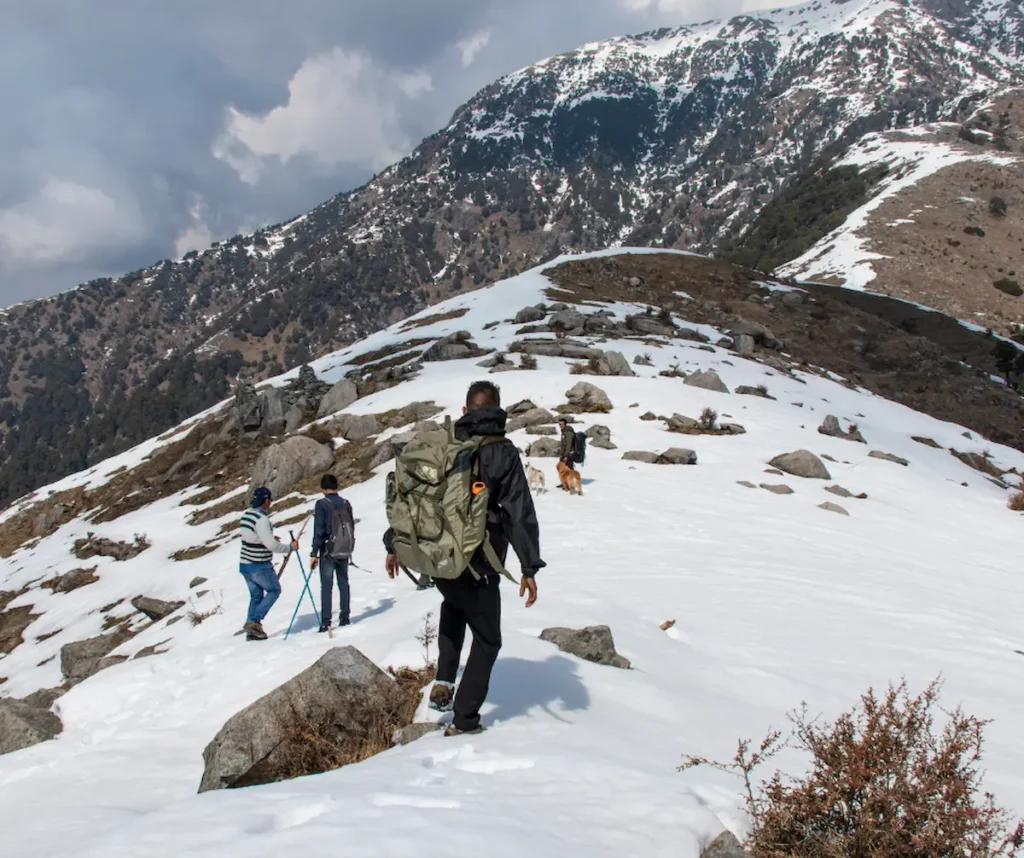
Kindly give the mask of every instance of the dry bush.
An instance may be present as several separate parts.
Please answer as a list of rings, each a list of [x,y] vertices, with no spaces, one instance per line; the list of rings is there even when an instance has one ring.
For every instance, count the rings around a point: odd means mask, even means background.
[[[1007,813],[995,805],[993,795],[981,791],[982,732],[987,723],[958,709],[948,712],[940,731],[934,723],[942,682],[935,681],[916,697],[911,696],[904,681],[879,699],[870,688],[855,707],[828,725],[808,718],[806,706],[791,716],[792,733],[784,743],[780,733],[772,732],[752,753],[749,740],[741,741],[731,764],[687,757],[680,770],[707,764],[742,776],[753,829],[747,846],[754,858],[974,858],[1017,855],[1024,839],[1024,824],[1014,824]],[[751,780],[752,771],[788,744],[811,755],[811,771],[797,780],[777,772],[755,793]]]
[[[536,370],[538,367],[538,362],[536,356],[527,353],[523,353],[520,358],[520,368],[524,370]]]
[[[109,557],[117,561],[124,561],[135,557],[152,546],[145,534],[135,534],[133,543],[111,540],[104,537],[97,537],[91,532],[84,538],[77,539],[74,544],[73,552],[78,559],[85,560],[98,556]]]
[[[1008,507],[1011,511],[1018,512],[1024,512],[1024,485],[1020,490],[1011,495],[1008,500]]]
[[[718,413],[713,409],[709,407],[705,407],[701,412],[699,418],[699,422],[703,430],[715,430],[717,425]]]
[[[674,363],[666,370],[659,371],[659,376],[673,378],[685,378],[686,374],[679,363]]]
[[[191,598],[189,600],[189,610],[185,615],[192,627],[196,627],[210,617],[224,613],[222,604],[223,594],[221,593],[216,597],[214,606],[211,610],[200,611]]]
[[[570,364],[569,371],[571,375],[580,375],[587,374],[587,364],[580,362],[575,362]]]
[[[602,402],[596,402],[582,409],[587,413],[595,413],[606,414],[611,411],[611,406]]]

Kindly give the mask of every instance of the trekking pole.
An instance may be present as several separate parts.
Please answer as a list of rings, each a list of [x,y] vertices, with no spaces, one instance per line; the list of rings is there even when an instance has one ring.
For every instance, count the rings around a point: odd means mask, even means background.
[[[305,570],[300,557],[299,556],[298,561],[304,580],[303,588],[286,632],[284,639],[287,640],[296,619],[298,611],[302,604],[303,596],[308,594],[314,614],[318,624],[321,624],[321,620],[312,592],[309,587],[309,580],[313,571],[312,568],[308,575]]]
[[[402,571],[406,574],[415,585],[418,590],[428,589],[433,586],[432,582],[424,584],[413,575],[408,568],[401,566]]]
[[[277,579],[280,580],[291,556],[298,551],[294,552],[290,552],[283,561],[280,569],[277,573]],[[309,520],[308,516],[304,521],[299,533],[298,539],[301,539]],[[288,532],[293,541],[297,541],[292,530]]]

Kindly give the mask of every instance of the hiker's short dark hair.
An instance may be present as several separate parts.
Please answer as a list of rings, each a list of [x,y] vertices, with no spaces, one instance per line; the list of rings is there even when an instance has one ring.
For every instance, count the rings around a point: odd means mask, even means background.
[[[497,385],[489,381],[478,381],[470,385],[466,398],[466,407],[470,410],[474,410],[488,406],[500,407],[500,391]]]
[[[339,485],[337,477],[334,474],[328,473],[321,478],[320,485],[321,489],[326,490],[336,491]]]

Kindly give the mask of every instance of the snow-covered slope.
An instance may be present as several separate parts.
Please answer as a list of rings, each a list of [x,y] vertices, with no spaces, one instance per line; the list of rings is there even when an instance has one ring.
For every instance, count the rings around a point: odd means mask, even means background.
[[[385,577],[380,546],[385,468],[346,492],[360,518],[357,569],[351,572],[355,623],[330,639],[316,633],[308,603],[300,612],[299,633],[282,640],[301,588],[296,566],[285,573],[283,597],[265,622],[271,640],[251,644],[236,636],[248,602],[232,542],[194,561],[174,561],[169,555],[213,537],[236,513],[193,527],[181,503],[196,487],[99,526],[78,518],[0,563],[0,589],[32,588],[10,604],[36,606],[24,643],[0,661],[6,695],[19,696],[60,682],[59,648],[101,631],[103,606],[139,595],[184,599],[193,575],[207,578],[197,609],[224,608],[200,624],[155,622],[116,651],[127,656],[156,643],[165,653],[112,666],[70,690],[54,704],[66,727],[57,739],[0,758],[0,806],[4,811],[4,853],[21,858],[168,856],[227,858],[339,852],[393,856],[446,856],[474,849],[492,855],[693,856],[724,827],[743,832],[738,783],[717,772],[675,772],[683,752],[728,758],[738,737],[759,737],[802,701],[829,716],[850,705],[862,690],[906,676],[916,688],[943,673],[949,699],[988,719],[988,786],[1010,809],[1024,810],[1024,742],[1017,727],[1022,702],[1019,608],[1024,589],[1016,570],[1021,520],[1006,509],[1006,493],[943,450],[911,440],[927,436],[943,447],[989,454],[1000,467],[1024,469],[1024,454],[963,435],[964,430],[815,374],[786,374],[716,347],[707,352],[681,340],[623,340],[602,345],[632,358],[649,351],[653,367],[636,366],[638,377],[586,378],[608,392],[614,409],[578,420],[607,425],[618,451],[590,450],[582,499],[552,491],[537,498],[546,568],[539,577],[540,601],[527,611],[506,587],[502,650],[479,737],[448,739],[435,735],[336,772],[268,786],[196,795],[205,745],[230,715],[310,664],[331,645],[354,644],[379,664],[418,663],[417,631],[439,597]],[[356,357],[410,339],[467,330],[481,346],[502,349],[517,337],[511,318],[522,306],[552,300],[551,283],[537,270],[430,309],[418,318],[465,309],[462,316],[403,331],[404,322],[313,365],[328,382],[340,378]],[[355,402],[350,413],[379,413],[427,399],[458,415],[466,386],[486,373],[472,359],[427,364],[413,379]],[[69,593],[40,591],[38,581],[83,565],[68,550],[87,531],[120,540],[145,532],[153,546],[131,561],[94,560],[100,581]],[[635,670],[620,671],[575,660],[536,638],[542,627],[607,623]],[[540,357],[538,370],[495,374],[507,406],[525,398],[553,410],[576,381],[565,360]],[[645,412],[696,414],[706,405],[747,429],[739,436],[679,436],[639,417]],[[767,460],[800,447],[831,456],[829,482],[766,475]],[[672,365],[716,370],[730,388],[763,384],[774,399],[706,391],[657,374]],[[175,432],[60,485],[99,485],[122,465],[130,469]],[[622,451],[696,449],[697,467],[656,466],[623,461]],[[868,446],[821,435],[815,429],[827,413],[858,424]],[[841,501],[849,517],[821,509],[834,482],[868,498]],[[788,497],[739,485],[737,481],[791,485]],[[910,460],[907,467],[867,456],[876,448]],[[778,761],[796,771],[804,761],[790,753]],[[640,308],[620,304],[609,307],[619,318]],[[550,459],[534,461],[554,481]]]

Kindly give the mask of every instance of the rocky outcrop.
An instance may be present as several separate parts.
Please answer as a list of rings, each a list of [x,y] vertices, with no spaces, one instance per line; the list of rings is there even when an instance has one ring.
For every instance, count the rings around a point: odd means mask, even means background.
[[[69,593],[99,581],[99,577],[95,574],[98,567],[94,566],[90,568],[78,568],[40,583],[41,588],[49,589],[54,593]]]
[[[654,336],[671,337],[675,332],[674,326],[653,316],[639,315],[636,315],[627,317],[626,326],[632,332],[646,336]]]
[[[358,389],[354,382],[347,378],[341,380],[334,385],[325,393],[320,402],[317,411],[318,419],[340,411],[357,400],[358,396]]]
[[[364,439],[380,433],[381,427],[376,416],[371,414],[343,414],[331,422],[331,426],[336,428],[338,435],[350,442]]]
[[[144,535],[136,534],[133,542],[116,541],[89,533],[86,537],[77,539],[74,544],[73,552],[78,559],[86,560],[98,556],[108,557],[116,561],[122,562],[134,558],[152,546]]]
[[[506,433],[510,433],[525,428],[552,424],[556,422],[555,416],[550,412],[542,408],[532,408],[524,412],[517,413],[508,420],[506,427]]]
[[[805,449],[801,449],[793,452],[777,456],[771,460],[769,464],[785,473],[809,479],[831,479],[831,476],[821,459],[811,452]]]
[[[523,353],[538,356],[556,357],[577,360],[587,360],[601,357],[603,353],[600,349],[594,348],[580,342],[572,340],[540,339],[533,339],[516,341],[508,348],[511,353]]]
[[[700,858],[749,858],[748,854],[744,851],[738,839],[730,832],[726,831],[714,839],[700,854]]]
[[[600,449],[611,450],[617,449],[616,445],[611,441],[611,433],[609,427],[602,425],[594,425],[586,430],[585,435],[588,439],[589,445]]]
[[[898,464],[905,467],[909,465],[909,461],[905,459],[886,452],[875,450],[871,450],[868,455],[869,457]]]
[[[323,741],[346,758],[359,759],[363,746],[387,725],[387,715],[398,710],[400,693],[394,680],[353,647],[337,647],[328,651],[311,666],[231,717],[203,751],[205,767],[198,792],[279,781],[310,772],[309,761],[300,759],[310,748],[309,742]]]
[[[101,670],[125,660],[126,656],[108,657],[109,653],[131,637],[130,633],[122,631],[98,636],[67,644],[62,647],[60,653],[61,669],[66,685],[78,684]]]
[[[33,605],[24,605],[0,611],[0,654],[9,654],[24,641],[23,632],[41,615],[33,613]]]
[[[21,701],[9,699],[0,699],[0,755],[23,749],[53,738],[62,732],[63,725],[59,717],[45,708],[33,706]]]
[[[983,455],[972,452],[962,453],[954,449],[950,449],[951,454],[969,467],[979,472],[995,478],[1001,480],[1005,472],[997,466],[989,459]],[[906,464],[905,459],[902,463]]]
[[[611,401],[607,394],[601,388],[586,382],[579,382],[569,389],[565,394],[571,406],[578,408],[584,411],[607,410],[611,408]]]
[[[514,318],[513,323],[519,325],[542,321],[547,315],[545,310],[538,306],[528,306],[519,311]]]
[[[280,390],[275,387],[268,387],[259,393],[261,414],[262,416],[260,430],[262,434],[272,436],[284,434],[286,424],[284,400]]]
[[[234,411],[239,425],[243,431],[254,431],[260,428],[262,421],[262,412],[260,398],[256,391],[254,382],[247,371],[239,372],[238,380],[235,388]]]
[[[729,390],[715,370],[709,370],[705,371],[697,370],[686,377],[683,383],[690,386],[723,393],[729,393]]]
[[[861,443],[867,443],[855,424],[851,424],[848,430],[843,430],[837,417],[831,414],[826,416],[823,422],[817,431],[821,434],[828,436]]]
[[[131,604],[134,608],[142,613],[155,622],[165,618],[179,609],[184,606],[185,602],[181,601],[166,601],[143,596],[139,596],[131,600]]]
[[[771,350],[779,350],[783,349],[783,343],[773,335],[767,327],[757,323],[745,320],[738,320],[727,332],[735,344],[740,336],[748,336],[757,344]]]
[[[305,476],[326,471],[333,465],[334,456],[330,448],[306,436],[299,435],[289,438],[282,443],[265,449],[260,455],[255,465],[249,487],[250,492],[259,485],[267,486],[275,498],[279,498],[286,494]]]
[[[463,359],[481,355],[483,351],[475,346],[472,341],[472,334],[467,331],[460,331],[444,337],[433,344],[422,353],[420,360],[424,362],[437,362]]]
[[[590,662],[625,669],[631,668],[630,662],[616,652],[611,629],[605,625],[598,625],[576,630],[568,628],[556,627],[543,630],[540,635],[541,639],[554,644],[562,651]]]

